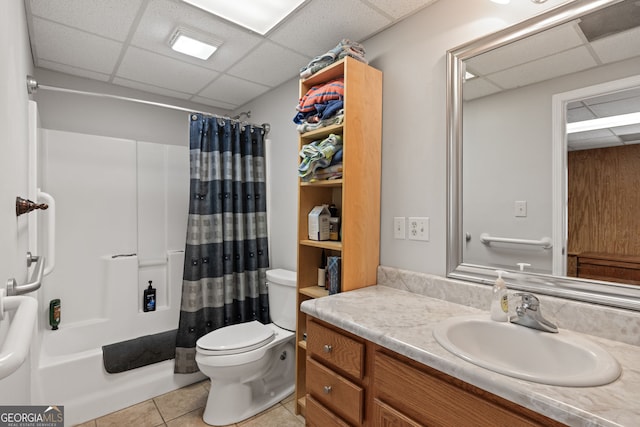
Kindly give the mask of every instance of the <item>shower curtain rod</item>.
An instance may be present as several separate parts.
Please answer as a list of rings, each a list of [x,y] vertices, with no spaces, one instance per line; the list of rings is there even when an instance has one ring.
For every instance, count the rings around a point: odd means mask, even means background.
[[[264,123],[260,125],[242,121],[238,119],[209,112],[196,110],[169,104],[122,96],[103,93],[84,91],[46,85],[42,85],[38,83],[31,76],[27,76],[27,86],[29,94],[35,93],[36,89],[40,89],[82,95],[84,95],[107,98],[126,101],[170,109],[192,113],[197,113],[217,118],[230,120],[239,123],[246,123],[254,127],[263,128],[266,135],[270,130],[270,123]],[[243,115],[247,115],[247,113],[241,113],[238,117]],[[250,110],[248,113],[250,115]]]

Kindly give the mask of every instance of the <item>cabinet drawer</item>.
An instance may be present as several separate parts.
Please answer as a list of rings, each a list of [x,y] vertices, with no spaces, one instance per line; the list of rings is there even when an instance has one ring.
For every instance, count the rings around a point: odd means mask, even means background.
[[[382,353],[376,352],[374,372],[375,397],[409,417],[427,425],[451,425],[478,426],[501,425],[538,426],[542,425],[529,418],[516,413],[474,394]]]
[[[309,320],[307,327],[307,354],[314,358],[322,361],[333,368],[346,374],[358,379],[363,379],[364,344],[336,331],[323,326],[316,322]]]
[[[339,375],[330,369],[307,357],[306,370],[306,379],[307,393],[337,415],[349,422],[358,425],[362,424],[364,392],[363,388],[353,383],[347,379]]]
[[[377,399],[374,399],[373,408],[373,423],[375,426],[394,427],[424,427],[423,425],[416,422]]]
[[[309,395],[306,396],[306,425],[310,427],[351,427],[346,423],[344,422],[338,417]]]

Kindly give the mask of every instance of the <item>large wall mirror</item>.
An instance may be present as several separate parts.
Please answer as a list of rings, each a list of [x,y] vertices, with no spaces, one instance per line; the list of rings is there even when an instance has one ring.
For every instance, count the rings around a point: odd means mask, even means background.
[[[448,277],[492,284],[498,270],[504,270],[512,288],[640,311],[640,0],[576,0],[514,26],[453,49],[447,53],[449,169]]]

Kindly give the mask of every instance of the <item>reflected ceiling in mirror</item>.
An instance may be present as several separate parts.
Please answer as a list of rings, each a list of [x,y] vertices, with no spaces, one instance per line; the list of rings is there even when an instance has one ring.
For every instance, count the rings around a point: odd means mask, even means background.
[[[573,124],[582,123],[599,119],[632,115],[640,115],[640,88],[634,88],[613,93],[582,99],[568,103],[566,107],[567,111],[567,124]],[[592,130],[577,132],[568,132],[567,139],[567,151],[574,151],[601,148],[640,143],[640,118],[633,120],[631,124],[616,126],[598,127]]]
[[[464,62],[467,72],[475,77],[465,79],[463,95],[464,101],[552,79],[638,56],[640,36],[640,4],[636,1],[624,1],[611,6],[577,18],[483,53],[469,58]]]
[[[552,112],[552,98],[577,89],[639,74],[640,66],[640,2],[633,0],[578,0],[555,8],[541,15],[449,51],[447,55],[448,77],[449,204],[448,229],[448,276],[490,284],[495,280],[495,269],[509,270],[509,283],[518,289],[640,310],[640,287],[617,282],[567,277],[566,270],[566,202],[558,209],[559,201],[566,197],[566,152],[616,144],[634,144],[640,142],[640,124],[588,132],[565,134],[565,124],[640,110],[640,87],[605,95],[566,101],[561,114]],[[560,120],[563,133],[560,144],[553,134]],[[558,158],[564,162],[564,169],[556,170]],[[499,241],[513,238],[521,244]],[[640,230],[628,231],[640,237]]]

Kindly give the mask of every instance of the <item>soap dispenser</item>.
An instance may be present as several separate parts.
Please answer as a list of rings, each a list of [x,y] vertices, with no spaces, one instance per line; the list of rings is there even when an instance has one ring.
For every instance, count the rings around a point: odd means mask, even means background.
[[[503,271],[499,270],[495,272],[499,275],[494,284],[492,291],[492,296],[490,312],[492,320],[496,321],[505,322],[508,320],[508,296],[506,284],[502,278],[502,274],[507,274]]]
[[[143,312],[156,311],[156,289],[152,287],[152,282],[150,279],[148,288],[144,290],[143,303]]]

